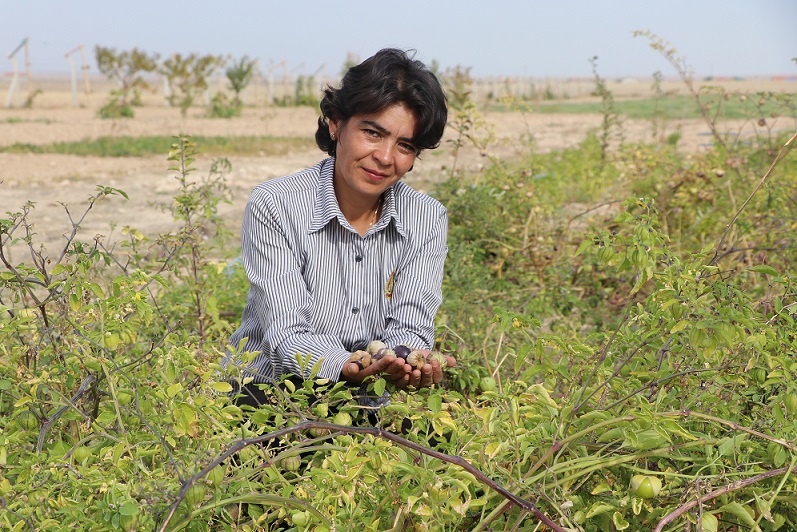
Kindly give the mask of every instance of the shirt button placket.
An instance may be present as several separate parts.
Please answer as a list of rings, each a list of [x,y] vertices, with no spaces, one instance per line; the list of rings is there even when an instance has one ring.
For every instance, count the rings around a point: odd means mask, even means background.
[[[362,249],[355,249],[354,260],[359,270],[363,267],[363,263],[364,255]],[[356,315],[360,312],[360,308],[356,306],[351,308],[352,315]]]

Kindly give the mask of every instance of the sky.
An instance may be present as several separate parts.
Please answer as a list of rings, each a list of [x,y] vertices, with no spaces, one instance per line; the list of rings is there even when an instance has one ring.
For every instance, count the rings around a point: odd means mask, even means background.
[[[190,2],[175,0],[73,0],[0,0],[0,73],[7,78],[14,68],[7,57],[27,37],[32,74],[70,72],[64,54],[81,44],[85,45],[91,73],[97,74],[93,51],[96,45],[124,50],[139,49],[165,57],[173,53],[192,53],[257,58],[263,75],[270,71],[300,75],[338,76],[349,53],[363,60],[384,46],[417,50],[416,58],[430,64],[435,61],[441,70],[456,67],[469,68],[473,77],[516,76],[539,78],[591,77],[593,56],[599,73],[603,78],[648,77],[659,71],[665,77],[677,75],[664,58],[650,47],[648,39],[631,35],[636,30],[649,31],[672,45],[697,77],[797,75],[797,0],[403,0],[397,3],[378,0],[201,0]],[[24,72],[24,53],[16,54],[17,66]]]

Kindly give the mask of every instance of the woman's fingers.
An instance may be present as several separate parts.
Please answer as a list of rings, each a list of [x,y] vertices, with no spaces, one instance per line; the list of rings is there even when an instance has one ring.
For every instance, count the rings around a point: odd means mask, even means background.
[[[444,373],[439,361],[433,358],[429,363],[423,365],[421,369],[414,369],[402,359],[394,356],[387,356],[374,362],[366,368],[360,369],[356,363],[347,363],[344,367],[342,373],[343,378],[350,382],[361,382],[367,378],[376,375],[380,375],[386,380],[398,388],[405,388],[409,387],[418,388],[430,387],[443,381]],[[456,366],[456,359],[451,356],[446,356],[446,366],[450,368]]]

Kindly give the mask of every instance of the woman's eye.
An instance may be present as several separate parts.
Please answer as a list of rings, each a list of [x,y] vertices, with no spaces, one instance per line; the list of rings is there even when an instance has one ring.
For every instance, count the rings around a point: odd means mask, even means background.
[[[374,138],[379,138],[380,136],[379,132],[369,129],[365,129],[364,131],[366,135],[367,135]]]
[[[413,145],[407,144],[400,144],[401,149],[407,153],[411,153],[414,154],[416,153],[416,149]]]

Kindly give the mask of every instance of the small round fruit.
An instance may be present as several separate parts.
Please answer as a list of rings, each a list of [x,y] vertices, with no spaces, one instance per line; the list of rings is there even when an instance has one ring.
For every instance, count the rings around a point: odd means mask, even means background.
[[[26,410],[17,416],[17,421],[20,426],[27,430],[34,430],[39,428],[39,422],[36,416],[30,411]]]
[[[338,412],[333,418],[333,423],[339,425],[352,426],[352,418],[350,414],[346,412]]]
[[[395,353],[398,357],[406,360],[408,355],[409,355],[412,350],[411,348],[405,345],[399,345],[394,348]]]
[[[495,390],[497,386],[496,380],[492,377],[486,376],[488,377],[484,377],[480,380],[479,387],[482,392],[486,392]]]
[[[210,471],[208,473],[206,477],[209,484],[214,487],[218,486],[223,482],[225,474],[225,469],[221,466],[216,466]]]
[[[117,393],[117,400],[120,405],[123,406],[129,405],[132,401],[133,397],[130,393],[120,391],[120,392]]]
[[[188,491],[185,498],[189,506],[193,507],[201,504],[204,500],[206,493],[205,487],[199,484],[194,484]]]
[[[367,345],[366,350],[369,354],[374,355],[380,350],[387,348],[387,345],[383,342],[379,340],[373,340]]]
[[[88,459],[93,454],[91,449],[86,446],[82,445],[75,448],[72,455],[76,463],[80,464],[84,464]]]
[[[290,471],[297,471],[301,466],[301,457],[298,455],[291,455],[285,457],[281,459],[280,464],[285,470]]]
[[[305,511],[294,512],[291,517],[293,524],[301,527],[307,525],[309,518],[308,513]]]
[[[631,481],[631,488],[635,495],[640,498],[647,499],[655,497],[658,495],[662,487],[661,481],[658,477],[647,475],[635,475]]]

